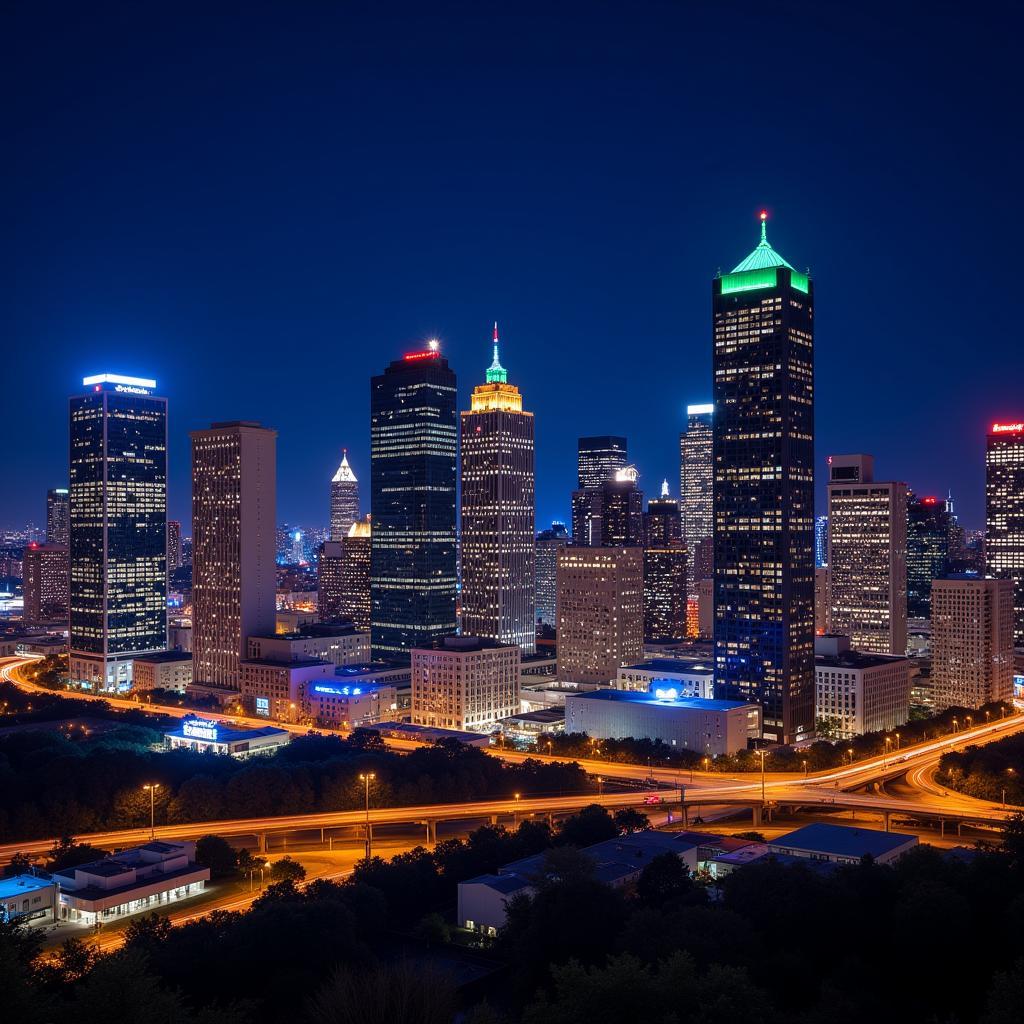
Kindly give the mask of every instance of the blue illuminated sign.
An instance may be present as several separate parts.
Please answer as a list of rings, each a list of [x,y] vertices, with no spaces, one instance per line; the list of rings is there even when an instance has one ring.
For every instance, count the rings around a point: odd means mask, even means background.
[[[183,735],[187,737],[216,742],[218,738],[218,731],[215,723],[199,719],[185,720],[183,726]]]
[[[340,696],[359,696],[363,692],[361,687],[356,687],[344,686],[340,687],[325,685],[313,685],[314,692],[319,693]]]

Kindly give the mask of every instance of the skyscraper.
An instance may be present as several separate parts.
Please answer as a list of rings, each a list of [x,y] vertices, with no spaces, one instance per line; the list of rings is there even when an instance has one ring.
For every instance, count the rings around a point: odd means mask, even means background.
[[[130,685],[133,656],[167,648],[166,581],[167,401],[153,395],[155,380],[103,373],[82,380],[87,393],[70,399],[69,571],[70,575],[70,682],[104,690],[124,690]]]
[[[197,682],[238,690],[241,684],[241,661],[246,658],[248,637],[276,631],[275,515],[276,511],[276,432],[253,422],[222,422],[192,433],[193,613],[193,675]]]
[[[645,519],[646,546],[644,552],[643,576],[644,588],[644,638],[651,641],[683,639],[687,632],[687,553],[682,538],[682,524],[678,502],[669,497],[667,479],[663,484],[660,498],[650,500]]]
[[[843,455],[829,458],[830,479],[828,485],[829,531],[828,563],[831,599],[830,617],[831,631],[849,637],[853,650],[871,654],[905,656],[907,635],[906,485],[900,482],[875,482],[871,455]]]
[[[40,545],[33,542],[24,548],[23,563],[24,622],[33,624],[68,623],[68,547],[61,545]]]
[[[643,492],[637,488],[638,473],[632,465],[617,471],[615,477],[601,484],[601,526],[600,545],[605,546],[644,546]]]
[[[568,533],[564,523],[553,522],[551,526],[537,535],[535,543],[535,606],[537,620],[549,626],[555,626],[557,613],[557,572],[558,552],[568,544]]]
[[[994,577],[1012,579],[1014,583],[1015,639],[1017,645],[1024,644],[1024,422],[994,423],[987,439],[986,464],[986,527],[985,550],[987,573]]]
[[[650,499],[645,517],[645,545],[649,547],[659,547],[682,546],[682,524],[679,502],[671,498],[667,480],[662,483],[660,497]]]
[[[755,700],[762,705],[764,738],[790,743],[814,732],[814,516],[813,284],[808,276],[795,270],[767,242],[762,213],[761,238],[755,250],[729,273],[713,280],[714,360],[714,541],[716,693],[726,699]]]
[[[815,516],[815,568],[821,568],[828,565],[829,518],[827,514]]]
[[[69,492],[67,488],[54,488],[47,491],[47,511],[46,544],[51,545],[67,546],[69,542]]]
[[[909,617],[929,618],[930,614],[931,582],[946,575],[950,565],[950,529],[949,514],[944,503],[934,496],[918,497],[908,492],[907,519],[907,613]]]
[[[599,488],[605,481],[613,479],[618,471],[626,468],[628,461],[627,439],[623,437],[604,435],[601,436],[581,437],[578,441],[578,488]]]
[[[343,458],[331,482],[330,499],[330,541],[340,541],[347,537],[352,526],[360,517],[358,481],[351,468],[347,458],[347,449],[343,449]]]
[[[495,322],[493,337],[493,360],[485,375],[485,383],[477,386],[471,395],[471,410],[461,412],[461,617],[463,634],[519,646],[526,654],[535,652],[534,535],[535,501],[533,413],[523,411],[519,388],[509,383],[499,358],[498,328]]]
[[[351,621],[360,631],[369,631],[371,614],[370,583],[372,533],[370,517],[354,522],[347,537],[340,542],[328,541],[323,544],[318,562],[318,605],[319,617],[322,622]]]
[[[680,503],[683,537],[688,553],[687,610],[688,633],[692,636],[698,635],[697,607],[700,581],[712,573],[713,551],[713,423],[714,405],[710,403],[687,405],[687,429],[680,436]]]
[[[180,522],[168,520],[167,527],[167,548],[168,572],[172,573],[182,567],[182,547],[181,526]]]
[[[457,454],[456,377],[441,354],[435,341],[425,350],[408,353],[371,380],[371,481],[372,551],[371,572],[372,640],[375,656],[405,656],[414,647],[422,647],[456,631],[456,458]]]

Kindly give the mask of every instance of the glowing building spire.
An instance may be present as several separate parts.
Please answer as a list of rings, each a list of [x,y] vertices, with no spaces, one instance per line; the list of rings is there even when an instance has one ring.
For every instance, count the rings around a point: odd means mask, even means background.
[[[661,498],[667,498],[670,496],[669,491],[669,485],[666,477],[663,481],[661,489]]]
[[[507,383],[507,371],[502,367],[499,357],[499,339],[497,322],[495,321],[493,331],[493,360],[491,365],[486,372],[486,383],[491,384],[498,383],[502,384]]]

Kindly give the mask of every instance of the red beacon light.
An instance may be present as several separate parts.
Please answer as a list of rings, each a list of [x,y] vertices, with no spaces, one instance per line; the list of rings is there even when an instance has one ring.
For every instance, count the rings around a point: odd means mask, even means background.
[[[923,504],[928,505],[934,505],[938,503],[938,499],[933,496],[921,498]]]

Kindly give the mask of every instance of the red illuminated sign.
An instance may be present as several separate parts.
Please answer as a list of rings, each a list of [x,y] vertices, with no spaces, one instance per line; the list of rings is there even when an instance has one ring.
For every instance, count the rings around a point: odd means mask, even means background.
[[[991,433],[995,434],[1002,433],[1024,433],[1024,422],[1017,422],[1004,424],[998,423],[994,423],[992,427]]]
[[[436,351],[422,351],[418,352],[407,353],[402,357],[407,361],[411,361],[434,358],[439,358],[439,353]]]

